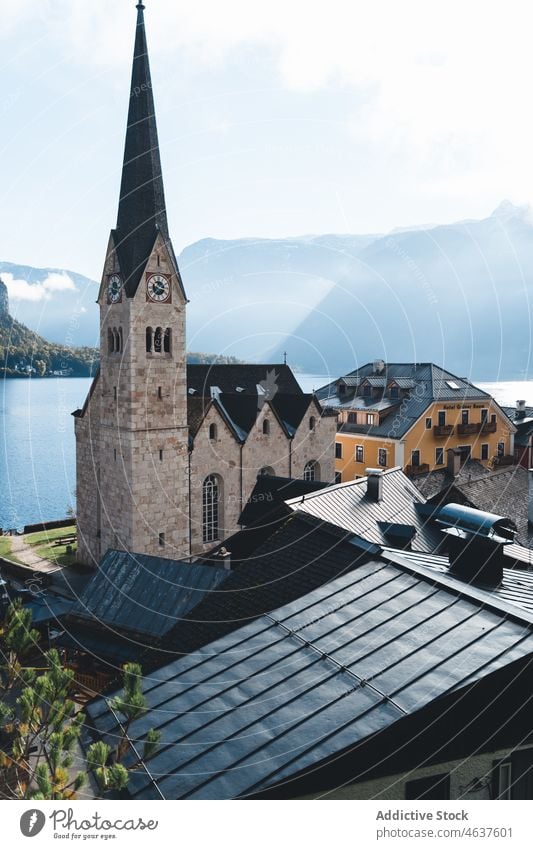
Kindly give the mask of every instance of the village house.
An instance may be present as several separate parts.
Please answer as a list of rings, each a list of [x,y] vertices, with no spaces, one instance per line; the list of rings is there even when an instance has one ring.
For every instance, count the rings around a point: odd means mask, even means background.
[[[463,462],[474,457],[487,467],[513,464],[515,426],[492,397],[465,378],[460,378],[433,363],[386,363],[380,359],[363,366],[320,389],[317,395],[324,407],[338,412],[338,428],[335,447],[335,473],[337,481],[348,481],[365,474],[366,468],[388,468],[400,465],[408,475],[422,474],[446,466],[446,448],[458,448]]]

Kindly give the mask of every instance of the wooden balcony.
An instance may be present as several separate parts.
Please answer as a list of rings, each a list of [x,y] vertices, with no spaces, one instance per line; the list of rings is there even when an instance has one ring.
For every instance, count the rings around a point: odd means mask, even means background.
[[[435,425],[433,428],[434,437],[447,437],[452,435],[454,430],[453,425]]]
[[[460,435],[471,435],[476,434],[480,431],[481,425],[480,423],[470,423],[468,424],[459,424],[457,429]]]
[[[480,432],[483,434],[495,433],[497,429],[497,422],[485,422],[481,424],[481,428]]]
[[[405,474],[409,476],[414,476],[422,474],[429,473],[429,464],[422,464],[420,465],[407,465],[405,468]]]

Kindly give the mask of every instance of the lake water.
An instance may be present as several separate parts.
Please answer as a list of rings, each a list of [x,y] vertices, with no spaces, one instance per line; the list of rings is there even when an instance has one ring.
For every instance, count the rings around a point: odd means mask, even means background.
[[[63,518],[75,497],[75,453],[74,422],[70,412],[82,405],[90,385],[90,378],[38,379],[6,379],[0,386],[0,528],[17,528],[30,523]],[[525,399],[529,405],[533,403],[533,381],[482,383],[477,385],[491,393],[501,405],[514,405],[517,399]],[[304,391],[310,392],[330,381],[332,376],[300,374],[296,375]]]

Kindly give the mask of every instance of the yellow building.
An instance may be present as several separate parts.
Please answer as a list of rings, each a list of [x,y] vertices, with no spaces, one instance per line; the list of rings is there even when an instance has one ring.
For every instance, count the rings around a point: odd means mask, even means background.
[[[493,398],[464,378],[460,378],[431,363],[385,363],[380,360],[368,364],[321,389],[317,394],[324,407],[335,409],[338,415],[338,427],[335,449],[336,480],[344,482],[364,475],[367,468],[402,467],[408,475],[416,475],[443,468],[447,462],[447,449],[454,448],[462,460],[475,459],[488,467],[511,464],[513,460],[515,427]]]

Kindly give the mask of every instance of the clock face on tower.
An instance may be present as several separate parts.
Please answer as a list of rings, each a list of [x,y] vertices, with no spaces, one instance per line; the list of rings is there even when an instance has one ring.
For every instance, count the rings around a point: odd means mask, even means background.
[[[167,302],[170,298],[170,282],[168,278],[160,274],[152,274],[147,281],[147,295],[149,300],[160,303]]]
[[[122,281],[121,277],[117,274],[113,274],[108,277],[107,291],[108,303],[112,304],[121,301],[122,293]]]

